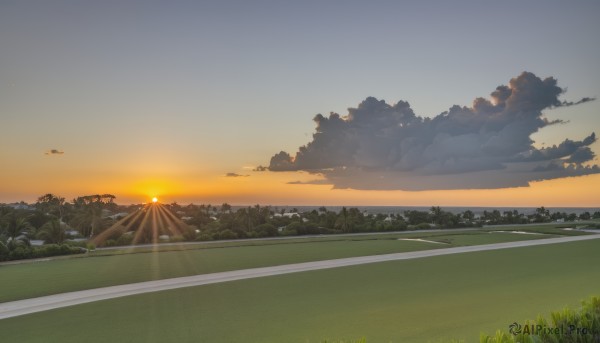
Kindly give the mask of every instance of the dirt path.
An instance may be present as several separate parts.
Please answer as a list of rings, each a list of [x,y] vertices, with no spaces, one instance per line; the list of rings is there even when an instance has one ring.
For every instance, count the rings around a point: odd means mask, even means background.
[[[292,273],[334,268],[380,262],[412,259],[453,254],[551,244],[588,240],[600,238],[600,234],[592,235],[554,238],[471,246],[378,255],[319,261],[249,269],[198,275],[122,285],[65,293],[4,303],[0,303],[0,319],[8,318],[64,307],[120,297],[159,291],[239,280]]]

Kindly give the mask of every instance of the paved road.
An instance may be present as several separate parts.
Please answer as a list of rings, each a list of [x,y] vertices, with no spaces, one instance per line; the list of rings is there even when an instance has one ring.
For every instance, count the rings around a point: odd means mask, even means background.
[[[471,246],[379,255],[338,259],[276,266],[223,272],[160,280],[136,283],[60,294],[10,302],[0,303],[0,319],[13,317],[38,312],[97,301],[145,293],[225,282],[246,279],[308,271],[318,270],[380,262],[402,260],[444,255],[481,251],[552,244],[588,240],[600,238],[600,234],[582,236],[554,238]]]

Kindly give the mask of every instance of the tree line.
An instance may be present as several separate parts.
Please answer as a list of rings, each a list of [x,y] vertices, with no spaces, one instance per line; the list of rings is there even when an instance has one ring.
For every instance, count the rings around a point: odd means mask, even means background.
[[[103,215],[118,210],[119,206],[114,203],[115,196],[110,194],[81,196],[74,199],[70,202],[65,201],[65,198],[50,194],[45,194],[37,199],[36,204],[30,205],[22,202],[13,206],[0,205],[0,261],[81,253],[85,252],[86,241],[78,242],[69,239],[90,237],[109,226],[112,220]],[[31,241],[36,239],[43,241],[44,246],[32,246]]]
[[[600,219],[600,210],[593,213],[585,212],[580,214],[559,212],[551,212],[544,207],[537,208],[534,213],[527,214],[514,211],[484,210],[479,216],[469,209],[457,214],[447,211],[436,205],[427,210],[411,210],[390,214],[362,212],[357,208],[344,207],[338,211],[332,211],[324,207],[304,212],[294,209],[287,211],[276,207],[255,205],[235,209],[225,202],[219,206],[171,203],[163,205],[188,226],[177,236],[170,235],[168,240],[172,242],[183,241],[201,241],[298,235],[419,230],[435,228],[443,229],[489,225],[519,224]],[[129,214],[141,209],[140,205],[121,206],[115,203],[115,196],[110,194],[80,196],[69,201],[62,197],[52,194],[45,194],[37,199],[36,203],[31,205],[23,203],[16,206],[0,205],[0,260],[48,256],[53,254],[82,252],[87,240],[101,234],[120,219],[114,215],[120,213]],[[103,245],[128,245],[132,243],[132,233],[140,226],[134,223],[129,232],[116,230]],[[137,243],[152,243],[152,236],[145,234]],[[43,240],[44,246],[35,247],[30,244],[33,239]],[[164,228],[159,228],[161,235],[169,235],[169,231]]]

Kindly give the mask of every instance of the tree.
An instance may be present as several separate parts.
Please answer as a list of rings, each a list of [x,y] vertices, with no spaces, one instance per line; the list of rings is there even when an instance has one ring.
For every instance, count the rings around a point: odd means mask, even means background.
[[[471,222],[473,221],[475,217],[474,213],[470,210],[467,210],[463,212],[462,217],[469,222]]]
[[[30,224],[25,217],[19,217],[12,213],[10,215],[4,216],[3,221],[2,233],[5,236],[6,244],[9,250],[12,250],[18,246],[27,246],[30,244],[29,237],[34,229]]]
[[[410,210],[404,212],[404,214],[407,219],[409,224],[412,225],[417,225],[423,223],[429,223],[431,220],[430,216],[431,217],[429,213],[424,211]]]
[[[231,213],[231,209],[232,209],[231,205],[230,205],[227,203],[223,203],[221,206],[221,212],[223,213],[227,212]]]
[[[442,209],[438,206],[432,206],[430,210],[432,217],[433,223],[438,225],[441,224],[441,221],[443,213]]]
[[[95,233],[99,233],[102,228],[103,224],[102,215],[102,208],[96,203],[90,203],[85,205],[74,218],[72,222],[80,231],[82,235],[88,237],[92,237]]]
[[[177,202],[173,202],[170,204],[166,206],[173,212],[176,213],[182,210],[182,208]]]
[[[57,216],[61,222],[62,221],[63,215],[63,207],[65,203],[65,198],[54,195],[54,194],[50,193],[43,195],[38,198],[36,203],[36,207],[45,214],[53,214]]]
[[[44,244],[60,244],[64,242],[66,237],[66,234],[64,226],[59,220],[54,219],[49,221],[41,227],[40,231],[38,232],[37,237],[44,240]]]
[[[238,224],[246,229],[246,232],[248,232],[252,229],[254,225],[252,216],[250,212],[252,207],[248,207],[248,209],[244,208],[239,209],[235,214],[235,219]]]
[[[347,232],[349,231],[348,216],[348,212],[346,208],[347,207],[343,207],[339,214],[337,224],[336,222],[336,227],[341,227],[342,231]]]
[[[115,195],[107,194],[100,195],[97,194],[93,195],[82,196],[73,200],[73,205],[77,211],[71,222],[72,226],[76,227],[80,230],[81,234],[87,237],[91,237],[96,234],[100,233],[107,223],[102,217],[102,211],[106,209],[112,211],[117,210],[118,206],[114,203]]]
[[[550,211],[546,209],[546,208],[542,206],[542,207],[536,209],[536,211],[534,217],[534,221],[537,222],[543,222],[548,221],[548,218],[550,218]]]

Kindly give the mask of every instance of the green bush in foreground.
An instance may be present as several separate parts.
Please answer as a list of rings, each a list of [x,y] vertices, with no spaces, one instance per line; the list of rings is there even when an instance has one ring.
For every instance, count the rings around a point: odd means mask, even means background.
[[[10,252],[8,249],[0,250],[0,261],[6,261],[26,259],[38,258],[85,253],[85,249],[75,246],[71,246],[67,244],[49,244],[41,246],[18,246]]]
[[[596,297],[592,297],[589,301],[582,301],[582,307],[578,311],[567,308],[561,311],[553,312],[550,314],[551,319],[547,320],[540,316],[534,321],[527,321],[522,325],[516,322],[510,325],[509,333],[498,330],[494,336],[483,334],[480,337],[480,343],[580,343],[585,343],[600,342],[600,298]]]

